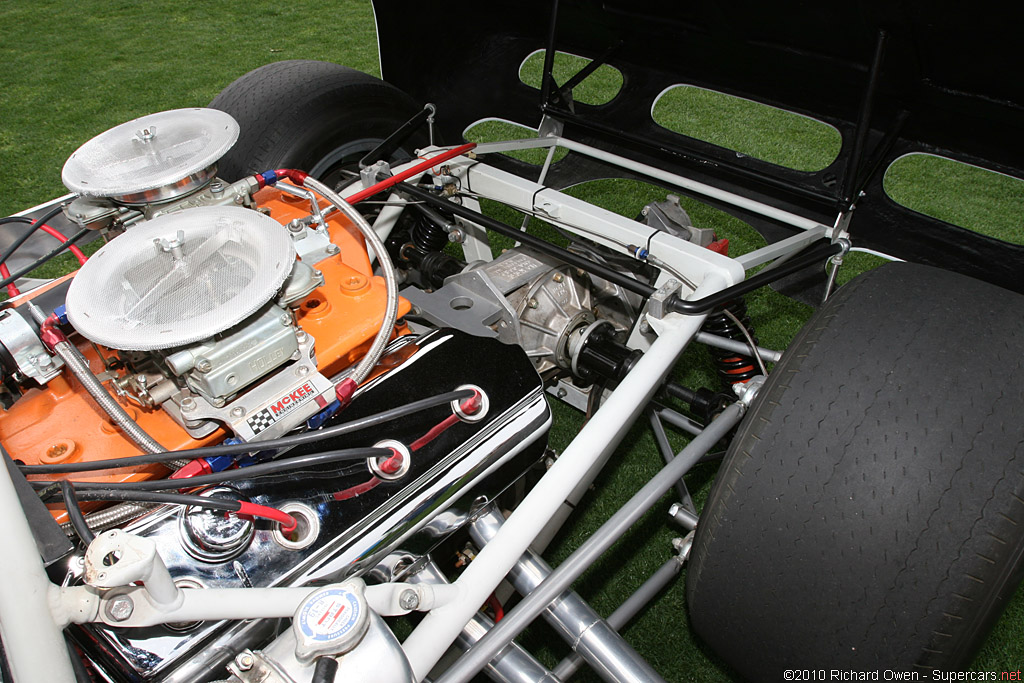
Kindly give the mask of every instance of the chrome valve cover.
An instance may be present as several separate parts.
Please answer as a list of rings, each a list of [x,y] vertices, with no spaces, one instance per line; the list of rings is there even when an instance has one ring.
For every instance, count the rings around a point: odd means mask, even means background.
[[[366,430],[291,449],[289,455],[371,445],[389,438],[410,447],[411,460],[407,474],[396,481],[377,479],[365,461],[349,462],[233,484],[234,496],[285,510],[300,518],[297,536],[284,538],[271,522],[257,520],[250,540],[247,528],[213,524],[190,509],[161,508],[131,524],[126,531],[152,538],[175,581],[203,587],[295,586],[341,580],[366,573],[398,545],[426,553],[457,529],[476,496],[497,494],[542,456],[551,419],[539,376],[527,355],[518,347],[444,328],[421,336],[399,337],[379,365],[391,369],[361,387],[352,404],[323,425],[347,422],[467,385],[479,387],[487,398],[487,413],[479,420],[461,419],[424,444],[411,445],[454,412],[447,404]],[[120,671],[134,672],[131,680],[201,681],[209,671],[218,671],[240,651],[269,636],[274,624],[258,621],[190,624],[186,629],[158,627],[120,631],[94,624],[76,629],[74,637],[116,681]],[[456,523],[432,524],[440,515]],[[69,582],[78,580],[72,561]]]

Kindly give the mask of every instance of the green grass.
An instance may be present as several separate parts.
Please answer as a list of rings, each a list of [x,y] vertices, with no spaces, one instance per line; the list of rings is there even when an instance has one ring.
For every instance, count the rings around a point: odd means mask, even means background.
[[[883,180],[884,191],[895,201],[913,210],[1003,241],[1024,245],[1024,181],[1008,176],[946,158],[924,154],[911,154],[896,160],[887,170]]]
[[[260,2],[237,5],[191,2],[32,2],[9,0],[0,4],[0,18],[9,40],[0,41],[0,53],[5,67],[0,73],[0,216],[12,213],[65,193],[59,174],[65,159],[85,140],[128,119],[165,109],[206,105],[222,87],[243,73],[268,62],[296,58],[333,60],[377,75],[378,67],[372,12],[368,2],[313,3],[300,0],[288,4]],[[672,90],[657,104],[658,121],[667,127],[771,162],[806,170],[820,168],[834,158],[839,146],[830,134],[775,110],[690,88]],[[703,648],[688,626],[681,580],[626,629],[630,641],[671,681],[731,681],[730,671]],[[666,520],[667,496],[577,583],[578,591],[606,615],[671,554],[670,540],[681,533]],[[632,430],[579,509],[577,517],[553,546],[548,556],[556,565],[661,466],[648,429],[642,421]],[[783,349],[812,311],[765,288],[747,297],[751,314],[763,345]],[[1015,668],[1024,657],[1024,601],[1018,596],[975,663],[979,669]],[[632,218],[646,202],[664,198],[665,189],[633,181],[596,181],[570,190],[573,194]],[[696,223],[730,239],[734,255],[764,244],[758,233],[728,215],[686,198],[682,201]],[[1019,242],[1020,205],[999,190],[982,196],[990,209],[967,224],[980,232]],[[909,206],[931,193],[930,202],[957,209],[963,196],[984,191],[960,180],[947,187],[939,183],[950,175],[940,169],[924,184],[935,192],[892,190],[888,176],[886,189]],[[610,100],[621,85],[621,74],[607,66],[584,82],[576,100],[595,104]],[[696,345],[684,354],[676,375],[689,385],[714,385],[706,352]],[[541,626],[528,632],[522,640],[552,665],[566,649]],[[579,415],[556,403],[557,426],[550,437],[555,448],[563,449],[579,429]],[[841,272],[840,283],[881,260],[855,253]],[[704,466],[687,477],[699,500],[705,495],[715,468]],[[557,80],[563,84],[581,64],[580,58],[560,56],[556,62]],[[520,73],[524,82],[539,87],[540,56],[529,58]],[[511,131],[503,124],[485,124],[478,140],[499,138]],[[485,210],[516,225],[522,216],[488,202]],[[543,151],[527,158],[533,163],[543,162]],[[597,680],[587,672],[580,679]]]
[[[841,145],[841,135],[834,127],[801,115],[722,93],[693,86],[675,86],[664,93],[655,104],[652,114],[655,122],[671,131],[699,139],[763,161],[802,171],[816,171],[825,168],[837,158]]]
[[[619,70],[604,63],[573,89],[573,101],[597,106],[605,104],[614,99],[621,89],[623,82],[622,74]],[[553,76],[558,86],[562,86],[573,76],[593,60],[562,52],[556,52],[552,69]],[[522,82],[535,88],[541,89],[544,59],[544,52],[535,52],[524,61],[520,69],[520,78]]]

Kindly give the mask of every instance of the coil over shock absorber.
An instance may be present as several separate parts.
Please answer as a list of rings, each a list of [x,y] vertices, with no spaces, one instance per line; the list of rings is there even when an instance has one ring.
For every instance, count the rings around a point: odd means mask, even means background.
[[[755,345],[758,343],[748,314],[745,300],[741,297],[730,301],[712,310],[702,327],[703,331],[723,337],[743,342],[747,341],[737,320],[750,333]],[[748,381],[760,373],[757,363],[751,356],[712,347],[708,347],[720,379],[725,386]],[[725,312],[732,314],[735,320]]]
[[[430,220],[419,220],[414,225],[412,229],[411,239],[413,244],[420,249],[426,252],[433,252],[442,251],[449,242],[448,234],[443,227]]]

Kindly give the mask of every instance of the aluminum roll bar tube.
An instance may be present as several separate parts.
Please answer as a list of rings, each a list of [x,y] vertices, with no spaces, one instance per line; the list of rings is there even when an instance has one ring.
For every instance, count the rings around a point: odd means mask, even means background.
[[[548,622],[591,667],[601,678],[612,683],[634,681],[657,680],[660,676],[614,629],[575,592],[566,590],[546,608],[543,615]],[[551,574],[551,569],[537,553],[528,549],[507,576],[519,594],[526,596]],[[471,536],[477,545],[483,547],[494,538],[504,521],[500,513],[493,509],[474,521],[470,529]]]
[[[505,522],[492,543],[487,544],[454,584],[459,590],[459,599],[429,613],[403,644],[418,680],[423,679],[498,584],[515,564],[587,472],[613,451],[662,383],[681,353],[699,330],[704,316],[683,316],[671,313],[654,322],[660,334],[651,347],[608,399],[595,417],[586,425],[515,511]],[[710,272],[693,296],[703,296],[723,289],[730,283],[718,272]],[[462,659],[471,662],[471,670],[457,663],[456,668],[470,676],[484,666],[502,648],[498,648],[477,665],[479,644]],[[486,636],[482,642],[494,642],[493,638]],[[558,595],[557,591],[544,605]],[[701,443],[699,436],[693,443]]]
[[[436,683],[466,683],[485,665],[495,653],[530,624],[533,620],[595,561],[682,476],[731,429],[739,422],[747,406],[742,401],[729,406],[701,434],[697,436],[667,465],[636,493],[633,497],[512,610],[472,649],[453,665]],[[484,551],[500,542],[500,531],[494,542],[485,546]],[[661,677],[647,680],[662,681]],[[514,514],[505,525],[512,521]]]

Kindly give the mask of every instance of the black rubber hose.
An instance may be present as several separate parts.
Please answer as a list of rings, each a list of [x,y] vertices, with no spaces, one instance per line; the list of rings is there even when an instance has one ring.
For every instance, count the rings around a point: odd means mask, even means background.
[[[13,242],[6,254],[0,256],[0,263],[5,263],[8,258],[19,248],[42,226],[63,210],[63,205],[58,205],[56,208],[52,209],[37,220],[22,216],[13,216],[0,219],[0,225],[12,223],[25,223],[31,226],[27,231]]]
[[[429,408],[472,397],[475,392],[471,390],[458,390],[423,399],[360,419],[326,428],[263,441],[229,444],[133,456],[99,461],[50,465],[19,465],[21,471],[27,475],[75,473],[167,462],[181,459],[192,460],[209,456],[247,453],[256,451],[288,448],[350,433],[400,418]]]
[[[390,449],[382,448],[353,448],[305,455],[257,464],[242,468],[182,479],[174,479],[128,482],[74,482],[77,491],[112,490],[143,491],[154,491],[189,488],[232,481],[252,479],[262,476],[270,475],[300,468],[345,461],[362,460],[394,455]],[[31,481],[34,488],[42,488],[59,482],[51,481]]]
[[[34,262],[16,271],[9,276],[0,281],[0,288],[5,287],[39,267],[69,248],[92,231],[87,228],[83,228],[57,247],[41,257]]]
[[[334,683],[339,666],[337,660],[330,656],[322,656],[317,659],[313,675],[311,679],[311,683]]]
[[[75,531],[84,544],[87,546],[94,540],[95,536],[90,529],[86,521],[83,513],[81,509],[74,489],[70,482],[63,479],[60,483],[60,488],[69,519]]]

